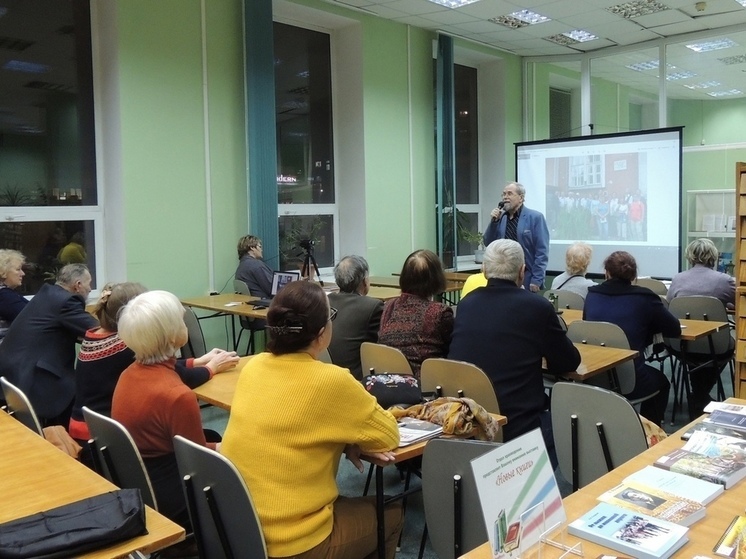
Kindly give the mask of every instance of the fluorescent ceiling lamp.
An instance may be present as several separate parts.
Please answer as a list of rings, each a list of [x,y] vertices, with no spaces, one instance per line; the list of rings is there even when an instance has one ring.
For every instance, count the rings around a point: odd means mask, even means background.
[[[9,60],[3,65],[3,69],[27,73],[40,74],[49,72],[50,68],[48,65],[37,63],[15,60]]]
[[[470,4],[471,4],[476,2],[480,0],[429,0],[430,2],[450,8],[454,9]]]
[[[578,29],[567,32],[561,34],[581,43],[593,40],[598,39],[598,37],[591,33],[587,31]]]
[[[727,38],[711,40],[698,43],[688,44],[685,46],[689,49],[699,53],[729,48],[738,46],[738,44]]]
[[[744,93],[737,89],[732,89],[730,90],[707,92],[707,96],[708,95],[712,97],[721,97],[730,96],[741,95]]]
[[[536,24],[551,21],[551,19],[547,17],[526,9],[517,11],[510,14],[510,16],[525,22],[529,24]]]
[[[707,82],[702,82],[695,84],[681,84],[685,86],[684,87],[695,90],[698,89],[707,89],[721,85],[721,83],[716,81],[705,81]]]
[[[642,71],[656,69],[659,67],[659,60],[649,60],[651,61],[640,62],[628,65],[626,67],[633,70],[638,71]]]
[[[742,6],[746,7],[746,0],[736,0],[736,2]]]
[[[682,79],[686,79],[697,76],[695,72],[683,70],[684,71],[679,71],[666,74],[666,79],[670,81],[674,81]]]
[[[746,62],[746,55],[740,54],[742,55],[738,55],[721,58],[718,58],[719,61],[727,65],[741,64]]]
[[[670,9],[669,7],[661,3],[654,0],[635,0],[606,8],[610,12],[618,15],[624,18],[629,19],[656,13]]]
[[[487,21],[497,24],[502,25],[511,29],[518,29],[524,27],[526,27],[530,24],[526,22],[513,17],[509,15],[505,15],[491,18]]]

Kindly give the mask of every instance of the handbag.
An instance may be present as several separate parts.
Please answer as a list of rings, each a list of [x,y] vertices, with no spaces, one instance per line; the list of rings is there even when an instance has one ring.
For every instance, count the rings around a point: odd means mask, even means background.
[[[0,524],[0,559],[50,559],[72,557],[147,533],[144,507],[139,489],[122,489],[81,500],[46,511]]]
[[[390,373],[384,373],[382,374],[372,374],[365,377],[362,382],[366,390],[378,400],[379,405],[385,409],[398,404],[409,405],[421,403],[422,398],[422,394],[418,379],[411,375],[405,375]]]

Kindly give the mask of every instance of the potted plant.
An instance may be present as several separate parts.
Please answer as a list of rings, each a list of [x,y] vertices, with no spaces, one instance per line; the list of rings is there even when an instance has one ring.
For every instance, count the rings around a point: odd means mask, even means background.
[[[475,258],[475,263],[482,263],[484,252],[483,236],[482,232],[474,232],[460,227],[459,233],[459,237],[463,240],[477,247],[474,252]]]

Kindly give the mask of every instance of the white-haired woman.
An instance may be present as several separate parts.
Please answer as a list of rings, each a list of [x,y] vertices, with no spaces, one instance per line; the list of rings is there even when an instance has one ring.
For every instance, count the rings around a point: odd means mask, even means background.
[[[15,290],[21,286],[24,275],[23,266],[25,259],[24,255],[16,250],[0,249],[0,340],[4,337],[11,324],[28,302],[24,297]]]
[[[585,277],[592,258],[592,248],[589,244],[582,242],[577,242],[570,245],[566,251],[566,271],[554,278],[551,289],[570,291],[580,295],[584,300],[588,292],[588,288],[597,284],[595,282]]]
[[[140,452],[151,480],[160,512],[188,529],[189,519],[182,491],[172,442],[175,435],[181,435],[197,443],[215,449],[216,443],[207,443],[202,427],[200,411],[194,394],[175,371],[177,351],[187,342],[188,334],[183,318],[184,310],[177,296],[165,291],[150,291],[137,296],[124,307],[118,322],[119,337],[135,354],[135,362],[122,373],[114,390],[111,412],[112,417],[127,428]]]

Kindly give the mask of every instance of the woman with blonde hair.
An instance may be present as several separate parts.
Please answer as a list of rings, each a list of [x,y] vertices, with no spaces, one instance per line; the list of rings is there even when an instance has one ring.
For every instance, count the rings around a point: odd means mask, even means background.
[[[595,282],[585,277],[592,258],[592,248],[589,244],[582,242],[575,242],[568,247],[565,257],[566,261],[566,271],[554,278],[551,289],[558,290],[564,290],[573,292],[585,299],[589,287],[596,285]]]
[[[25,262],[25,258],[23,254],[15,250],[7,249],[0,249],[0,340],[4,337],[11,324],[29,301],[15,290],[20,287],[24,276],[23,266]]]

